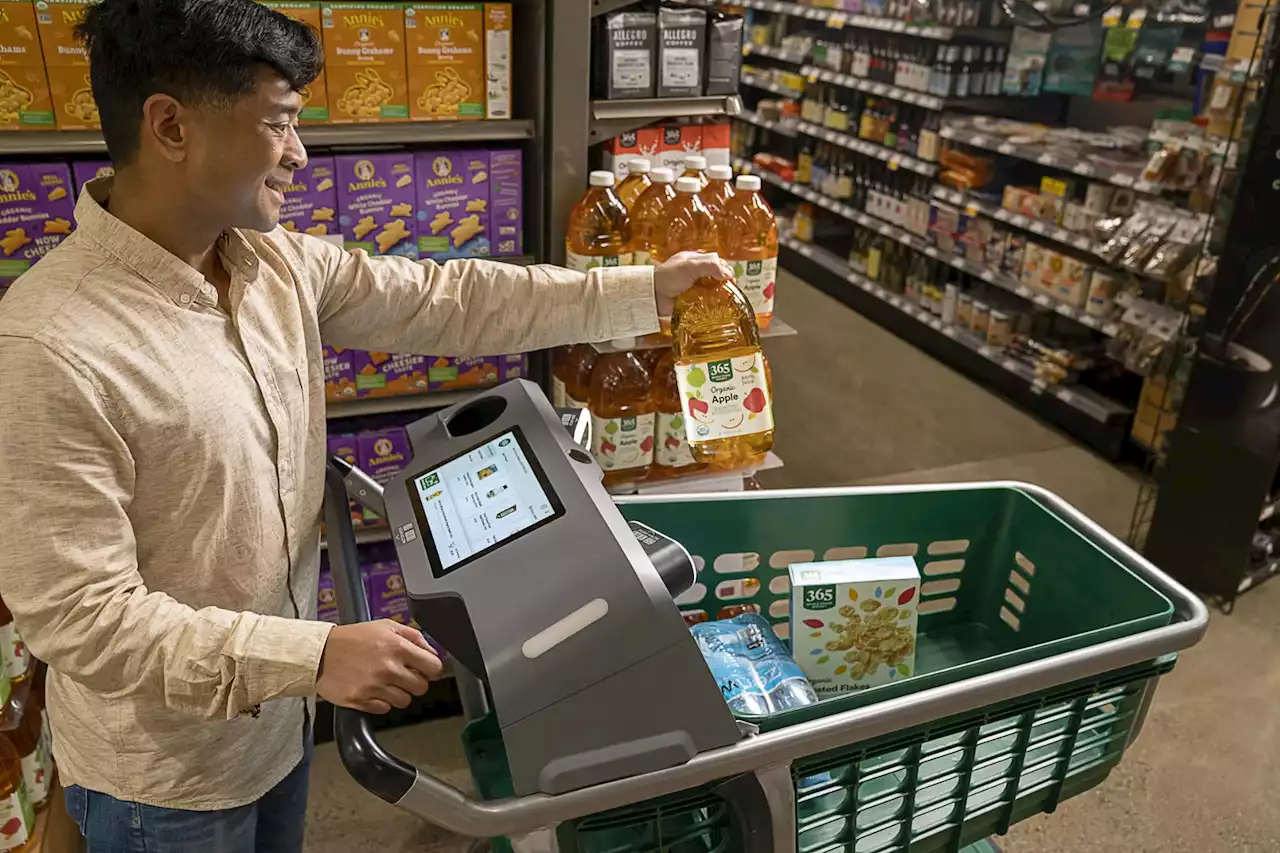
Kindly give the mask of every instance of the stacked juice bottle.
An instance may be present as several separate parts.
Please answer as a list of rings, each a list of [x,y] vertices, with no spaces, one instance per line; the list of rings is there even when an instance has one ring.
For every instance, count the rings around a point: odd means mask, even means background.
[[[675,198],[674,177],[672,171],[667,168],[656,168],[650,174],[651,184],[637,200],[630,210],[631,240],[630,247],[633,265],[649,265],[653,263],[656,246],[654,238],[655,229],[662,219],[666,206]]]
[[[728,201],[734,197],[733,174],[731,167],[718,165],[708,167],[706,171],[707,179],[707,185],[700,193],[700,197],[704,205],[713,216],[718,218]]]
[[[553,405],[563,408],[586,408],[592,372],[595,366],[598,355],[593,346],[586,344],[565,346],[557,350],[553,362]]]
[[[604,473],[603,482],[606,488],[616,489],[641,482],[649,476],[653,455],[655,417],[649,397],[650,373],[636,353],[626,350],[601,354],[592,372],[589,397],[589,408],[592,418],[592,448],[594,457]]]
[[[750,302],[732,280],[703,277],[676,299],[671,325],[673,359],[692,459],[720,470],[733,470],[758,465],[773,444],[773,413],[758,329]],[[697,180],[682,177],[677,183],[678,197],[671,205],[664,229],[660,260],[684,250],[716,251],[719,237],[716,223],[699,198]]]
[[[650,390],[650,399],[655,415],[655,442],[651,479],[660,480],[686,476],[704,471],[708,466],[695,460],[689,448],[686,432],[686,418],[679,389],[672,349],[650,350],[661,355],[652,371]]]
[[[721,256],[733,265],[736,282],[749,301],[760,329],[768,329],[774,309],[778,250],[778,231],[773,211],[760,192],[761,182],[757,175],[738,176],[736,192],[724,204],[717,216],[720,232]]]
[[[613,267],[627,265],[631,262],[628,246],[630,242],[630,220],[625,206],[614,190],[615,179],[612,172],[600,170],[590,172],[588,189],[571,210],[566,238],[566,267],[583,272],[596,267]]]
[[[650,173],[651,169],[650,162],[643,158],[635,158],[627,162],[627,175],[618,186],[616,191],[619,198],[628,212],[633,212],[635,203],[639,198],[651,185]]]
[[[707,186],[708,180],[706,173],[707,163],[705,156],[699,155],[688,155],[684,158],[683,163],[685,170],[679,177],[692,177],[697,179],[700,184],[699,190]]]
[[[28,797],[22,769],[22,760],[12,740],[13,732],[0,736],[0,850],[4,853],[20,853],[30,848],[35,826],[35,811]]]
[[[9,681],[13,685],[20,683],[28,677],[31,665],[31,656],[15,626],[12,614],[0,598],[0,658]]]

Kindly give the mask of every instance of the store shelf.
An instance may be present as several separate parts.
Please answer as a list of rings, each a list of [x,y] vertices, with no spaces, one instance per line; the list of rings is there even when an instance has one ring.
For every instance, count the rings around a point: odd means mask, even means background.
[[[943,186],[936,186],[932,192],[935,197],[947,202],[1029,232],[1070,248],[1093,255],[1093,243],[1088,237],[1068,231],[1067,229],[1010,211],[1000,206]]]
[[[966,331],[942,323],[940,319],[849,268],[843,259],[824,249],[788,237],[782,239],[783,266],[947,364],[966,373],[1058,425],[1111,458],[1118,458],[1133,410],[1080,386],[1061,387],[1036,379],[1033,366],[1005,355],[1003,350],[990,347]]]
[[[718,116],[735,116],[742,111],[742,103],[739,94],[688,97],[616,100],[597,100],[591,102],[591,120],[590,134],[592,143],[601,142],[618,135],[662,119],[675,118]]]
[[[615,346],[612,342],[596,343],[591,345],[601,354],[618,352],[635,351],[671,347],[671,337],[655,334],[636,339],[634,343],[625,347]],[[781,320],[778,316],[774,314],[768,327],[760,331],[761,340],[779,337],[793,336],[798,334],[798,330]]]
[[[1006,42],[1011,36],[1011,28],[964,28],[925,24],[911,24],[897,19],[854,14],[841,11],[772,0],[735,0],[736,5],[811,20],[824,22],[828,27],[837,28],[846,27],[904,34],[945,41],[957,38],[976,38]]]
[[[751,110],[744,110],[735,118],[790,137],[798,136],[796,122],[782,122],[764,118]]]
[[[813,66],[802,66],[800,73],[808,78],[867,93],[889,98],[933,110],[942,110],[954,103],[960,103],[960,99],[947,99],[921,92]]]
[[[801,65],[807,62],[809,58],[808,53],[787,50],[779,47],[767,45],[759,45],[748,42],[743,45],[743,55],[758,55],[797,65]]]
[[[1089,315],[1081,309],[1058,302],[1047,294],[1036,292],[1004,273],[971,264],[963,258],[940,251],[921,237],[806,187],[786,180],[766,170],[756,169],[744,161],[736,160],[734,164],[736,168],[758,174],[765,182],[781,188],[842,217],[861,225],[961,271],[975,276],[992,285],[1033,303],[1038,306],[1110,336],[1117,334],[1120,328],[1118,323]]]
[[[449,391],[394,397],[362,399],[346,402],[332,402],[327,405],[326,416],[328,420],[401,412],[425,411],[443,408],[465,401],[475,394],[475,390]]]
[[[901,167],[925,176],[934,177],[938,171],[937,164],[927,162],[847,134],[801,120],[797,125],[798,132],[817,138],[863,155],[884,161],[893,169]]]
[[[942,138],[1026,160],[1055,169],[1071,172],[1080,176],[1102,181],[1147,194],[1158,195],[1162,192],[1161,186],[1141,179],[1141,170],[1136,168],[1124,168],[1095,163],[1086,160],[1064,156],[1058,152],[1046,150],[1043,146],[1031,144],[1015,144],[997,136],[966,127],[946,126],[939,132]]]
[[[400,145],[445,142],[476,142],[532,139],[535,132],[534,122],[527,120],[478,120],[480,121],[418,122],[360,125],[304,126],[299,129],[299,135],[304,145],[316,147],[352,147],[395,144]],[[0,155],[99,154],[106,153],[106,145],[100,133],[91,131],[38,131],[0,134]]]
[[[1245,573],[1239,582],[1237,592],[1241,594],[1273,578],[1280,573],[1280,560],[1273,559],[1258,567]]]
[[[364,545],[390,541],[391,539],[391,531],[389,527],[363,527],[354,529],[354,534],[357,545]],[[323,538],[322,539],[319,547],[323,550],[327,549],[327,540]]]
[[[769,80],[760,79],[744,72],[740,77],[740,82],[745,85],[763,90],[782,97],[797,99],[802,97],[802,92],[778,84]]]

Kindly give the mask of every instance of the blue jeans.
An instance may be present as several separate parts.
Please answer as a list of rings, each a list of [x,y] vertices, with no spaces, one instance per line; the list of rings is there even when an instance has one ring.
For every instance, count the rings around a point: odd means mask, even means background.
[[[107,795],[71,785],[65,791],[66,806],[87,842],[87,853],[302,853],[312,741],[308,736],[303,759],[291,773],[259,800],[241,807],[212,811],[191,811],[122,801]]]

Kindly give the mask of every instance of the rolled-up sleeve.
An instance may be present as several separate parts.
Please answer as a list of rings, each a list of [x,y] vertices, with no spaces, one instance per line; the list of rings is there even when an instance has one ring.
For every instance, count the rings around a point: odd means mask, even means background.
[[[321,337],[329,345],[382,351],[427,353],[463,356],[523,352],[565,344],[602,341],[648,334],[659,330],[651,267],[598,268],[582,274],[551,265],[520,266],[487,260],[455,260],[440,264],[430,261],[417,262],[398,257],[371,257],[362,250],[348,252],[310,236],[278,232],[293,243],[295,252],[302,256],[316,296]]]
[[[167,707],[207,718],[231,718],[270,699],[314,694],[317,670],[331,624],[208,608],[194,609],[146,586],[138,568],[137,549],[129,513],[136,473],[129,447],[114,425],[109,405],[89,374],[35,339],[0,336],[0,398],[7,402],[0,414],[0,489],[8,498],[0,503],[0,536],[3,540],[0,589],[31,652],[64,675],[109,698],[143,692],[161,697]]]

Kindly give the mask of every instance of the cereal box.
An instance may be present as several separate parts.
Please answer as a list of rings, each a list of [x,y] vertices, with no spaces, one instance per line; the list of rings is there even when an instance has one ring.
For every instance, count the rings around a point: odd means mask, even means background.
[[[490,192],[491,254],[495,256],[510,256],[523,254],[523,185],[522,153],[519,149],[490,151]]]
[[[92,95],[89,78],[89,63],[86,49],[75,34],[75,29],[84,19],[86,11],[93,3],[82,0],[39,0],[35,3],[39,33],[57,128],[61,130],[100,129],[98,109]]]
[[[114,167],[111,161],[76,161],[72,163],[72,170],[76,195],[78,196],[88,182],[100,178],[114,176]]]
[[[37,28],[35,6],[30,2],[0,2],[0,130],[45,130],[54,128],[55,118]]]
[[[418,257],[440,260],[455,258],[486,257],[490,255],[489,207],[490,167],[488,151],[476,149],[467,151],[419,152],[416,156],[415,168],[418,185],[417,208]]]
[[[404,6],[393,3],[324,2],[321,9],[330,123],[335,124],[403,121],[409,119],[409,102],[406,72]]]
[[[358,449],[357,440],[354,435],[344,434],[327,436],[327,451],[330,456],[337,456],[352,465],[358,465]],[[352,523],[356,527],[363,526],[363,512],[359,504],[354,501],[349,501]]]
[[[417,200],[414,183],[413,154],[409,152],[340,156],[334,159],[338,185],[339,223],[347,249],[363,249],[371,255],[399,255],[417,259],[414,208]]]
[[[303,104],[299,117],[300,123],[308,125],[329,123],[330,111],[325,73],[323,69],[319,76],[302,91]],[[262,0],[264,5],[314,29],[318,36],[322,37],[322,17],[320,0]]]
[[[358,397],[389,397],[425,393],[428,389],[428,356],[421,355],[357,351],[355,359],[355,379]]]
[[[821,699],[911,677],[915,671],[919,572],[912,557],[893,557],[794,564],[789,567],[791,590],[791,652]]]
[[[0,249],[0,285],[7,285],[60,243],[71,233],[73,226],[74,198],[70,169],[66,163],[44,164],[28,164],[10,163],[0,167]]]
[[[631,159],[640,158],[648,159],[653,167],[665,165],[660,158],[663,145],[664,129],[652,127],[627,132],[608,141],[605,145],[603,168],[614,172],[616,177],[620,182],[627,174],[627,164]]]
[[[429,372],[431,390],[454,390],[492,386],[498,382],[498,358],[490,356],[457,358],[443,357],[432,357]]]
[[[486,117],[490,119],[511,119],[512,62],[512,5],[508,3],[485,3],[485,49]]]
[[[356,351],[326,346],[321,348],[324,369],[326,401],[339,402],[354,399],[356,395],[355,366],[354,362]]]
[[[408,5],[405,14],[405,25],[408,42],[408,72],[411,118],[418,120],[482,119],[485,115],[484,5],[479,3],[417,3]]]
[[[291,184],[285,189],[285,199],[280,212],[280,225],[287,230],[305,233],[320,237],[341,246],[345,243],[338,224],[338,199],[334,158],[326,155],[312,155],[307,166],[294,172]]]
[[[357,437],[358,455],[358,466],[366,473],[380,483],[385,484],[402,471],[412,457],[409,441],[404,428],[393,428],[382,431],[361,433]],[[382,524],[382,520],[368,508],[363,508],[366,524],[373,523]]]

